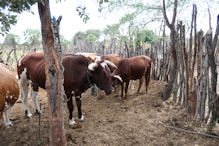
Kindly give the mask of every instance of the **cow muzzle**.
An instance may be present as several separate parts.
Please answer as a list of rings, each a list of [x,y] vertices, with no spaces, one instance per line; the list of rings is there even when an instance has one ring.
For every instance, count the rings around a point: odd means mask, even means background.
[[[105,90],[105,94],[108,95],[112,93],[114,89],[113,90],[113,86],[111,89],[107,90]]]

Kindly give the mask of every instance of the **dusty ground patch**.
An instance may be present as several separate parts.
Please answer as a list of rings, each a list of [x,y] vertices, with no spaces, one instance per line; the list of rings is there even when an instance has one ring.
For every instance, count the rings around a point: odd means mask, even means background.
[[[120,93],[107,96],[100,100],[95,97],[90,96],[90,90],[87,91],[83,97],[82,102],[82,110],[85,116],[85,122],[79,123],[82,128],[72,129],[68,124],[68,111],[66,105],[65,122],[66,141],[68,145],[148,145],[200,145],[213,146],[219,145],[219,140],[175,131],[165,128],[158,122],[162,122],[168,125],[196,131],[204,133],[205,131],[205,124],[195,120],[188,115],[185,110],[176,104],[171,100],[164,102],[160,99],[160,96],[164,86],[164,82],[151,80],[147,95],[142,87],[141,94],[135,94],[136,90],[129,90],[128,100],[123,103],[120,99]],[[48,122],[47,103],[46,93],[44,90],[40,90],[39,95],[39,101],[42,105],[43,114],[41,116],[41,141],[39,141],[39,119],[38,115],[34,115],[32,119],[25,119],[24,117],[23,104],[19,101],[8,112],[11,119],[14,125],[13,127],[0,129],[0,145],[4,146],[23,145],[48,145],[49,140],[48,137],[48,130],[49,126]],[[77,111],[75,107],[74,116],[77,122],[79,122],[77,118]],[[33,106],[31,100],[29,104],[33,114]],[[214,132],[219,135],[218,127],[216,127]]]

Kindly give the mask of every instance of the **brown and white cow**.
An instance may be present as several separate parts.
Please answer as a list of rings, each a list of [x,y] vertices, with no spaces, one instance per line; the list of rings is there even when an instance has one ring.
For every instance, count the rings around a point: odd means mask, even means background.
[[[0,121],[1,121],[3,116],[4,120],[5,127],[6,126],[12,126],[12,124],[7,115],[7,111],[17,100],[19,96],[19,88],[16,77],[15,76],[12,72],[12,71],[9,70],[7,66],[1,63],[0,64]],[[0,122],[0,126],[1,126],[1,122]]]
[[[67,103],[69,111],[69,124],[74,126],[75,122],[72,114],[74,108],[72,98],[73,94],[76,98],[76,101],[78,109],[78,117],[80,121],[84,121],[84,116],[82,115],[81,108],[81,94],[85,92],[94,82],[98,87],[106,92],[106,94],[110,94],[112,91],[111,75],[109,71],[105,67],[103,62],[96,63],[94,62],[90,62],[90,60],[85,57],[81,55],[73,55],[69,54],[62,56],[62,61],[64,69],[64,88],[68,101]],[[36,98],[38,89],[38,87],[45,88],[45,83],[46,79],[45,72],[45,62],[43,53],[29,53],[20,59],[19,64],[18,62],[17,68],[19,79],[19,85],[21,89],[21,94],[24,99],[24,103],[25,111],[28,117],[32,117],[27,103],[28,85],[31,81],[32,87],[32,99],[34,103],[34,106],[37,112],[38,113],[42,112],[39,109]]]
[[[130,80],[135,80],[139,79],[140,80],[139,87],[137,91],[137,94],[140,90],[143,82],[143,77],[145,77],[146,83],[145,81],[146,89],[146,93],[147,91],[147,87],[149,82],[148,81],[148,75],[150,72],[149,67],[150,67],[148,62],[147,57],[142,55],[143,56],[138,56],[129,58],[121,59],[118,63],[117,69],[113,72],[114,79],[115,77],[115,76],[120,80],[121,84],[121,98],[123,101],[123,93],[124,83],[126,83],[125,92],[125,100],[127,97],[127,93]],[[116,79],[115,81],[117,81]]]

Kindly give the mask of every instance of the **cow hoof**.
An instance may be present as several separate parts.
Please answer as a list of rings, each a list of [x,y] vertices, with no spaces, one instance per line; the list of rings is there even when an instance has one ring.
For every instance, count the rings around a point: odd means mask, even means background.
[[[37,115],[38,114],[42,114],[42,111],[40,110],[36,110]]]
[[[84,116],[83,117],[83,114],[79,120],[80,122],[84,122],[85,120]]]
[[[77,124],[76,123],[74,119],[70,119],[72,120],[69,120],[69,125],[73,126]]]
[[[10,121],[6,123],[5,122],[5,127],[12,127],[13,125]]]
[[[27,118],[31,118],[32,116],[32,114],[30,113],[24,112],[27,114],[25,114]]]
[[[101,95],[96,98],[99,100],[103,99],[103,97],[105,96]]]
[[[71,125],[69,126],[73,129],[81,128],[83,127],[79,124],[77,123],[73,125]]]

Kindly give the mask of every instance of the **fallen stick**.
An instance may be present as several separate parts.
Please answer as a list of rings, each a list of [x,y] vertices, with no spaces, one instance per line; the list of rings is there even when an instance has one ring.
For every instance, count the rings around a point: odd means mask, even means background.
[[[190,133],[198,135],[205,136],[213,138],[219,139],[219,137],[214,135],[199,133],[194,131],[188,130],[183,129],[171,126],[166,125],[163,123],[159,121],[159,123],[163,126],[167,128],[177,130],[175,131],[180,131],[188,133]]]

